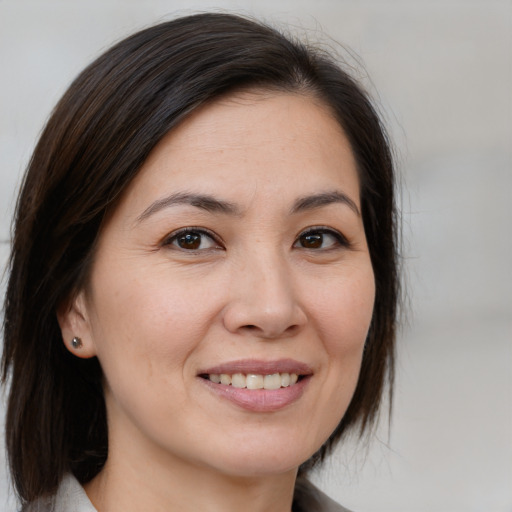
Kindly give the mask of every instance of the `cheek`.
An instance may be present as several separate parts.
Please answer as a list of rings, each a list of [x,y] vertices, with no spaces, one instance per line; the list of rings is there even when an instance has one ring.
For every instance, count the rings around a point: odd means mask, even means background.
[[[321,332],[329,352],[349,351],[353,349],[357,351],[362,350],[372,317],[375,297],[375,287],[372,267],[368,264],[361,267],[350,269],[337,279],[326,280],[325,285],[318,288],[318,292],[312,296],[311,302],[316,312],[317,329]]]
[[[316,328],[320,335],[325,350],[326,362],[328,369],[325,381],[325,392],[331,407],[326,414],[331,415],[334,426],[338,423],[347,408],[357,384],[365,343],[372,317],[375,295],[375,289],[373,272],[370,265],[366,265],[355,272],[347,273],[345,277],[326,283],[323,293],[316,294],[312,299],[316,306]]]
[[[190,403],[186,381],[189,370],[190,354],[196,351],[216,313],[214,305],[215,299],[211,294],[206,297],[202,290],[169,278],[168,273],[163,267],[157,270],[141,267],[129,269],[124,265],[108,265],[106,273],[98,266],[93,285],[91,331],[96,350],[105,378],[109,415],[122,418],[128,416],[131,422],[158,437],[158,426],[168,425],[169,417],[174,417],[177,411],[186,411]],[[169,390],[174,390],[172,400],[169,400]]]
[[[173,277],[165,266],[129,268],[121,263],[117,265],[104,265],[108,272],[98,266],[93,282],[92,313],[91,317],[92,335],[98,357],[108,380],[131,378],[136,374],[139,386],[145,381],[154,381],[157,377],[164,380],[177,379],[186,369],[187,357],[201,341],[217,312],[215,294],[205,296],[203,287],[193,285],[195,280],[180,281],[174,273]]]
[[[314,406],[315,413],[303,420],[306,424],[308,432],[316,432],[315,440],[317,444],[314,451],[330,436],[343,417],[350,403],[358,381],[364,346],[372,316],[375,290],[373,274],[371,266],[364,265],[363,267],[352,267],[350,272],[339,273],[336,278],[316,279],[314,291],[309,294],[310,318],[322,344],[323,350],[323,359],[322,370],[318,376],[320,391]]]

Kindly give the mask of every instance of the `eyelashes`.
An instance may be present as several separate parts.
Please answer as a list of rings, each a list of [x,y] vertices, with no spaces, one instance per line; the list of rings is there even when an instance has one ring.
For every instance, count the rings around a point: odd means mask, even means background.
[[[292,247],[299,247],[312,250],[326,250],[338,247],[350,247],[350,244],[344,235],[338,231],[325,227],[312,227],[302,232],[294,243]]]
[[[167,247],[186,252],[195,253],[216,250],[225,250],[225,246],[217,235],[213,232],[207,229],[200,227],[186,227],[171,233],[164,239],[161,245]],[[298,249],[302,249],[310,251],[326,251],[344,248],[350,248],[350,243],[342,233],[336,230],[322,226],[315,226],[302,231],[295,240],[292,247]]]
[[[204,228],[194,227],[187,227],[174,232],[167,236],[163,242],[162,246],[169,246],[186,251],[201,251],[224,248],[214,233]]]

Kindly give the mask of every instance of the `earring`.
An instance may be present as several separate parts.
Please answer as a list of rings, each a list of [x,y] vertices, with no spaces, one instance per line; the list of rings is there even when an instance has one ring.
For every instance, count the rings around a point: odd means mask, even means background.
[[[71,344],[74,349],[78,349],[82,347],[82,341],[79,337],[75,337],[71,340]]]

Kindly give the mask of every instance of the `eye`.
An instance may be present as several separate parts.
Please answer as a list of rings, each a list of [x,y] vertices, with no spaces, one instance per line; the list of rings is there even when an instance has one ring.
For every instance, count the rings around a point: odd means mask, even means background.
[[[203,229],[195,228],[186,228],[170,234],[165,240],[163,244],[165,246],[172,246],[182,250],[195,251],[205,250],[217,248],[221,248],[220,244],[215,239],[214,235]]]
[[[346,247],[350,245],[347,240],[343,235],[337,231],[325,228],[312,228],[300,234],[292,247],[314,250],[324,250],[339,247]]]

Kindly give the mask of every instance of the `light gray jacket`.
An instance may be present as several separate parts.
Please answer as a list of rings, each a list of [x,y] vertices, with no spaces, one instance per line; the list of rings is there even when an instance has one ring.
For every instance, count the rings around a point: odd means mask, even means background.
[[[73,476],[68,474],[64,478],[60,485],[56,494],[51,497],[37,500],[23,508],[22,512],[97,512],[87,496],[83,488]],[[293,512],[350,512],[342,507],[328,497],[309,482],[301,478],[297,483],[294,501]]]

